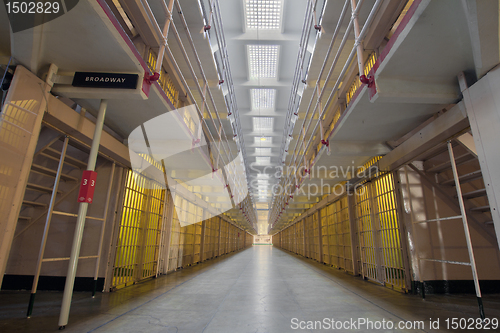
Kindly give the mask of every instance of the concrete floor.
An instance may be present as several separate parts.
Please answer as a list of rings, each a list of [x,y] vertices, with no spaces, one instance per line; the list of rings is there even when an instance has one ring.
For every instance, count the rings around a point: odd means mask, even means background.
[[[308,321],[318,321],[331,323],[330,319],[349,322],[339,332],[447,332],[445,318],[477,318],[477,305],[474,295],[428,295],[425,301],[414,295],[405,295],[348,275],[340,271],[268,246],[256,246],[244,251],[219,258],[155,279],[111,293],[98,294],[93,300],[88,293],[74,293],[69,323],[64,332],[204,332],[208,333],[265,332],[288,332],[299,331],[312,332],[331,331],[326,323],[322,330],[307,329]],[[38,292],[32,319],[26,319],[25,314],[30,292],[17,292],[1,291],[0,296],[0,332],[57,332],[57,323],[62,292]],[[500,318],[500,295],[485,295],[484,299],[486,316],[490,318]],[[424,321],[424,329],[396,329],[400,321]],[[394,329],[374,329],[384,321],[394,323]],[[439,319],[440,330],[430,329],[429,319]],[[358,318],[372,321],[373,328],[357,322]],[[294,328],[302,324],[303,330]],[[358,325],[352,328],[351,322]]]

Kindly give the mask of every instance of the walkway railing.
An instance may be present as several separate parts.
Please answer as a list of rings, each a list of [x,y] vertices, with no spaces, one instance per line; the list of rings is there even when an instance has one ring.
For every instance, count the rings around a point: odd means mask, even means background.
[[[329,151],[329,135],[335,127],[345,108],[341,100],[334,100],[334,96],[338,96],[340,86],[346,84],[348,70],[357,54],[358,71],[361,75],[356,77],[347,92],[345,101],[350,102],[362,85],[369,82],[368,75],[376,60],[376,53],[372,53],[365,62],[364,57],[363,41],[382,2],[378,0],[374,3],[361,29],[358,20],[358,16],[364,1],[346,0],[342,9],[323,63],[316,79],[312,80],[304,73],[300,71],[304,66],[304,57],[301,48],[299,52],[296,73],[291,94],[284,134],[287,139],[283,143],[280,154],[280,159],[288,170],[306,170],[306,173],[290,172],[281,177],[280,184],[281,188],[295,185],[297,190],[314,164],[322,149]],[[298,133],[293,151],[289,150],[290,143],[293,138],[293,129],[298,123],[298,111],[301,100],[298,92],[300,81],[305,85],[299,87],[305,89],[307,81],[316,82]],[[270,222],[274,225],[280,220],[294,194],[289,195],[275,195],[272,202],[270,216]],[[318,37],[321,33],[321,20],[312,24],[315,17],[315,8],[319,5],[317,1],[310,0],[305,17],[303,39],[306,40],[307,32],[313,31]],[[345,26],[345,20],[350,5],[351,9],[351,17],[339,44],[337,40]],[[346,44],[352,32],[354,32],[355,42],[347,55]],[[338,76],[333,76],[341,58],[347,58]],[[407,4],[396,24],[400,22],[408,7]],[[331,62],[330,68],[326,76],[324,76],[326,65]],[[326,120],[333,118],[330,124],[323,124]],[[286,155],[291,155],[287,164]],[[334,50],[334,44],[339,46]],[[331,84],[334,79],[335,83]]]

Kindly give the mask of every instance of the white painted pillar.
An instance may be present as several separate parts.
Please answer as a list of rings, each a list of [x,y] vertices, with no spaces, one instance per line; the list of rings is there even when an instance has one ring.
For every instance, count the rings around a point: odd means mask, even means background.
[[[68,321],[74,284],[77,268],[78,261],[88,206],[88,202],[82,202],[79,206],[79,210],[76,225],[69,263],[68,268],[59,320],[59,328],[62,329],[67,325]],[[99,147],[107,105],[107,100],[101,100],[100,106],[95,128],[91,149],[87,166],[87,170],[94,171],[98,154]]]

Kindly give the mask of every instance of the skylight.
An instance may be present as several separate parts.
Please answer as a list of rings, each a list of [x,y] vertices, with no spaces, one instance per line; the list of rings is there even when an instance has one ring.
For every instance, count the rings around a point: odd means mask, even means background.
[[[281,29],[282,7],[282,0],[245,0],[246,22],[246,29],[253,29],[272,30]]]
[[[277,78],[277,66],[279,45],[248,45],[248,54],[250,73],[250,79],[263,78]]]
[[[255,154],[258,155],[270,155],[271,153],[271,148],[255,148]]]
[[[259,164],[270,164],[270,157],[266,157],[258,156],[256,158],[256,163]]]
[[[272,142],[272,137],[262,136],[263,137],[259,136],[260,137],[254,137],[254,143],[257,144],[271,144]]]
[[[275,109],[275,103],[276,89],[251,89],[251,100],[252,110],[271,109]]]
[[[273,130],[273,126],[274,118],[272,117],[253,117],[253,131],[271,131]]]

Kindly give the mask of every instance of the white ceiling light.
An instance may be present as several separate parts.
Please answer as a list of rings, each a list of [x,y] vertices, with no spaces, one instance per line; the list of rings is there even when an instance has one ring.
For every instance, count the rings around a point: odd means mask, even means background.
[[[276,90],[274,89],[251,89],[251,104],[252,110],[270,109],[274,110],[275,106],[275,102]]]
[[[272,142],[272,137],[266,136],[260,136],[258,137],[254,137],[254,143],[257,144],[271,144]]]
[[[274,118],[272,117],[253,117],[253,130],[254,132],[265,131],[271,131],[273,130],[273,126]]]
[[[283,1],[281,0],[245,0],[245,9],[246,29],[259,29],[272,30],[281,29]]]
[[[250,79],[263,78],[277,78],[277,68],[279,45],[248,45],[248,57],[250,72]]]
[[[272,151],[271,150],[273,149],[269,148],[255,148],[255,154],[258,155],[262,155],[266,156],[267,155],[271,155]]]
[[[269,179],[270,177],[270,175],[269,174],[259,173],[256,175],[257,180],[258,179]]]
[[[262,165],[270,164],[270,158],[272,157],[268,157],[258,156],[256,158],[256,163]]]

